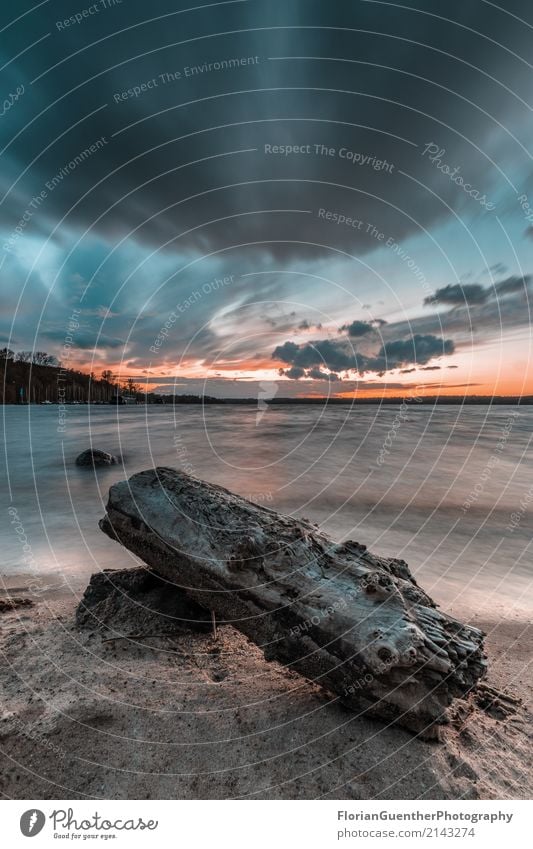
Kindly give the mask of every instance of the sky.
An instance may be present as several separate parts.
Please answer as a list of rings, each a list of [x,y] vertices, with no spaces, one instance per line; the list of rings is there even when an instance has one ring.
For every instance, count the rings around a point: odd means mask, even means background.
[[[527,0],[508,0],[504,8],[486,0],[391,3],[378,0],[235,0],[219,3],[58,0],[3,6],[0,22],[3,104],[0,108],[0,273],[2,300],[0,343],[15,350],[47,350],[69,367],[133,378],[148,389],[168,393],[204,393],[218,397],[474,395],[532,394],[530,296],[533,290],[533,169],[531,159],[531,44],[533,13]]]

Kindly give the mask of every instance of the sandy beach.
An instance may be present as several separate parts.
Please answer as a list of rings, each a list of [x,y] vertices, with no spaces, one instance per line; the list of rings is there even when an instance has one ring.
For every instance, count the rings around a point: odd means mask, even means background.
[[[0,735],[4,766],[0,786],[4,798],[320,799],[529,799],[533,767],[530,726],[532,702],[531,658],[533,630],[519,613],[489,621],[456,606],[451,612],[487,632],[488,684],[523,701],[514,714],[499,720],[459,699],[440,743],[424,742],[405,730],[355,715],[322,689],[274,662],[266,662],[260,650],[230,626],[219,628],[216,641],[210,633],[183,632],[180,636],[140,640],[112,639],[104,632],[79,631],[74,624],[76,597],[64,593],[0,615],[2,664],[0,679],[2,702]]]

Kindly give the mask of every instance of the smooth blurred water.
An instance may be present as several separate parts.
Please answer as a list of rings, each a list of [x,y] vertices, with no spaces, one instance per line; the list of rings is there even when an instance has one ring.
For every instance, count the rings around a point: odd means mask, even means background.
[[[531,609],[531,543],[533,527],[533,483],[530,440],[533,421],[532,407],[435,407],[412,404],[403,420],[399,406],[324,407],[320,406],[274,406],[262,412],[253,406],[68,407],[65,433],[58,433],[58,407],[4,407],[6,484],[1,491],[2,541],[2,572],[13,585],[15,576],[35,575],[45,585],[50,574],[81,588],[90,573],[102,568],[128,566],[136,561],[129,553],[103,535],[96,524],[104,512],[108,488],[114,482],[153,465],[175,466],[285,513],[307,517],[336,538],[354,538],[379,553],[405,558],[423,586],[440,602],[463,601]],[[77,454],[91,445],[123,456],[123,465],[95,471],[74,466]],[[383,466],[377,460],[393,422],[399,423]],[[22,524],[30,550],[24,552],[19,537]],[[509,529],[510,515],[520,516],[517,528]],[[19,534],[15,532],[11,507],[17,511]],[[472,492],[470,508],[461,507]]]

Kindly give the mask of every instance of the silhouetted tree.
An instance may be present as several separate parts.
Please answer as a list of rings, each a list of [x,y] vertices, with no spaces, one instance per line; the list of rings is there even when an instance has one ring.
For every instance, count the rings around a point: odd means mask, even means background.
[[[57,358],[54,356],[42,351],[35,351],[32,356],[32,361],[34,365],[52,366],[56,367],[58,364]]]

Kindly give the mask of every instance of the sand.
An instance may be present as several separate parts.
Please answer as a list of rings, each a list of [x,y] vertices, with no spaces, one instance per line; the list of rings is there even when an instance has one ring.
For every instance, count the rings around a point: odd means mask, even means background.
[[[3,751],[0,790],[4,798],[216,799],[225,798],[287,799],[531,799],[533,760],[531,737],[533,630],[521,614],[497,615],[498,622],[457,607],[449,612],[486,630],[490,684],[524,700],[516,712],[501,721],[459,702],[455,722],[445,729],[440,743],[423,742],[404,730],[352,714],[332,696],[290,670],[264,660],[261,651],[231,627],[220,627],[216,641],[211,634],[186,633],[178,638],[105,641],[105,634],[77,630],[73,621],[77,598],[66,594],[56,599],[41,597],[34,605],[0,613],[1,693],[0,747]]]

